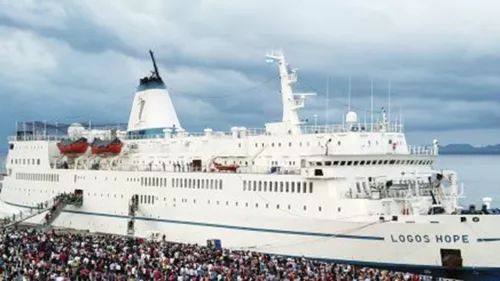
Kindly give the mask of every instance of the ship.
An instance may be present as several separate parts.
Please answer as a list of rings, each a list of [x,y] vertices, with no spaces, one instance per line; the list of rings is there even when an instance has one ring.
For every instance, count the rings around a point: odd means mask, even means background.
[[[160,75],[153,53],[149,51],[154,69],[150,75],[140,79],[132,103],[127,127],[92,128],[81,123],[46,125],[38,132],[36,124],[26,124],[8,139],[9,149],[6,161],[6,173],[1,180],[0,204],[3,212],[14,215],[20,212],[40,211],[26,221],[42,224],[44,216],[39,206],[45,207],[59,194],[76,194],[80,203],[64,205],[57,214],[51,214],[51,226],[138,237],[163,237],[172,242],[193,243],[293,257],[302,257],[338,263],[349,264],[467,280],[499,280],[500,262],[493,254],[500,252],[500,217],[497,210],[490,207],[491,199],[485,199],[481,208],[463,207],[464,187],[455,171],[434,169],[439,150],[438,139],[430,140],[427,146],[408,145],[402,121],[393,122],[384,109],[377,113],[376,121],[368,123],[359,121],[356,111],[348,110],[340,124],[312,125],[300,115],[307,98],[315,93],[295,93],[292,88],[298,79],[298,71],[289,67],[282,50],[266,53],[267,61],[278,66],[281,98],[282,121],[267,122],[263,128],[232,127],[228,133],[207,128],[200,132],[188,132],[180,123],[166,84]],[[68,129],[63,134],[53,128]]]

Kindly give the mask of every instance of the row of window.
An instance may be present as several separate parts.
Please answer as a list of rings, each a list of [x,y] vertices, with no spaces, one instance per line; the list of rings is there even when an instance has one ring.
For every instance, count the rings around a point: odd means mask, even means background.
[[[207,189],[213,189],[218,190],[216,189],[222,190],[223,185],[223,181],[219,179],[220,180],[214,179],[187,179],[173,178],[172,181],[172,185],[173,187],[186,188]]]
[[[34,150],[43,149],[43,146],[24,145],[17,144],[15,146],[12,142],[9,146],[9,149],[12,150],[16,149],[20,150],[24,150],[29,149]],[[21,138],[22,140],[22,137]]]
[[[379,165],[432,165],[433,161],[431,160],[396,160],[393,159],[389,160],[353,160],[331,161],[325,161],[309,162],[309,166],[356,166]]]
[[[175,188],[185,188],[208,189],[222,189],[223,181],[219,179],[197,179],[183,178],[185,179],[177,178],[171,178],[171,186]],[[167,187],[167,178],[149,177],[141,177],[140,182],[141,186],[150,187]],[[127,178],[127,181],[131,182],[135,182],[137,180],[133,178]]]
[[[16,165],[40,165],[40,159],[11,159],[11,164]]]
[[[154,204],[155,202],[155,196],[151,195],[140,195],[138,196],[139,200],[139,204]],[[165,201],[165,198],[164,199]]]
[[[19,180],[38,181],[42,181],[59,182],[59,175],[55,174],[32,173],[31,173],[16,173],[16,179]]]
[[[244,180],[243,183],[243,191],[254,191],[265,192],[267,191],[272,192],[301,193],[313,193],[313,182],[309,182],[309,184],[306,182],[294,182],[284,181],[286,182],[280,181],[281,182],[275,181],[248,181]]]

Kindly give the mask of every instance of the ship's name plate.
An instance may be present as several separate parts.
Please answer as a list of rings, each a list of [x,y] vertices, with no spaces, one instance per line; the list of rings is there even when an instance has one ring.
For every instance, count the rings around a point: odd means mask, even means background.
[[[469,235],[459,235],[457,234],[451,235],[445,234],[447,235],[438,234],[434,235],[422,234],[423,235],[417,234],[393,234],[389,236],[392,243],[432,243],[430,242],[438,243],[470,243]]]

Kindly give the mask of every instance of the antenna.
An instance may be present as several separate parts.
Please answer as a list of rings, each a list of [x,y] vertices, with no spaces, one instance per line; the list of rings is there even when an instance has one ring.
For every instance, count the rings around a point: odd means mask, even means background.
[[[370,79],[371,83],[371,112],[370,110],[371,118],[371,131],[373,131],[373,80],[372,78]]]
[[[154,54],[152,51],[153,50],[149,50],[150,55],[153,63],[154,68],[154,72],[157,78],[160,78],[159,72],[155,61]]]
[[[366,125],[367,125],[366,120],[367,122],[367,112],[365,107],[364,112],[364,124],[365,130],[367,130]]]
[[[349,80],[348,95],[348,111],[350,111],[351,97],[351,73],[349,73]]]
[[[328,112],[329,106],[329,76],[327,76],[326,85],[326,97],[325,114],[325,129],[328,124],[329,120],[329,116]]]
[[[391,120],[391,81],[389,78],[388,83],[388,110],[387,117],[388,115],[389,124],[390,126]]]
[[[403,130],[403,125],[404,127],[403,122],[403,117],[401,107],[399,107],[400,119],[399,133],[400,132],[404,131]]]

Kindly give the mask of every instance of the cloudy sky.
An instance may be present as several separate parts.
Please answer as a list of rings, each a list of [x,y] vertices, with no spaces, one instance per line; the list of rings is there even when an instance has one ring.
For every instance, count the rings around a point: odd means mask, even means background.
[[[316,113],[320,124],[326,122],[326,79],[330,80],[328,115],[330,122],[340,122],[346,109],[349,73],[352,77],[351,105],[362,119],[370,108],[370,78],[374,81],[375,109],[387,105],[388,79],[392,83],[391,108],[394,118],[402,113],[410,142],[428,145],[435,136],[443,143],[469,143],[480,145],[500,142],[500,7],[499,1],[481,1],[481,5],[459,0],[423,1],[372,1],[224,0],[142,1],[106,0],[69,1],[0,0],[0,139],[13,132],[16,120],[43,120],[65,122],[88,120],[95,122],[126,122],[138,78],[147,75],[151,69],[148,50],[153,49],[183,126],[189,130],[201,130],[206,127],[228,130],[230,126],[260,127],[267,122],[281,119],[281,108],[276,67],[265,63],[264,53],[275,48],[283,48],[291,66],[300,69],[297,91],[316,91],[318,95],[309,99],[302,116],[311,120]]]

